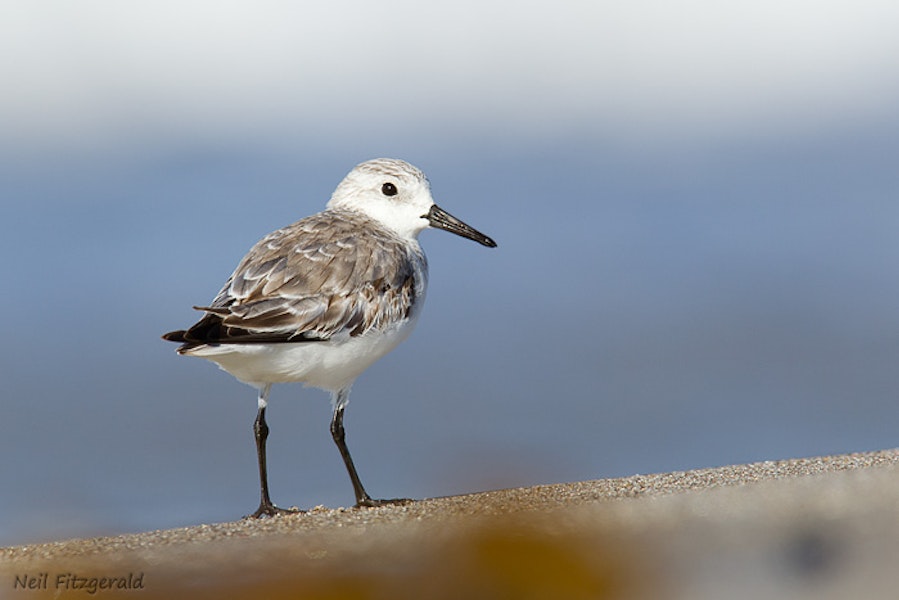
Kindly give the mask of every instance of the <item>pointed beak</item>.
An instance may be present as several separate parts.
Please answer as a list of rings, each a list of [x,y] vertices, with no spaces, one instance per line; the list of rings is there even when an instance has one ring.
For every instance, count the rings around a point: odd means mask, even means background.
[[[477,242],[485,246],[493,248],[497,246],[496,242],[489,237],[480,232],[461,221],[439,207],[436,204],[431,206],[429,212],[422,217],[428,219],[430,226],[448,231]]]

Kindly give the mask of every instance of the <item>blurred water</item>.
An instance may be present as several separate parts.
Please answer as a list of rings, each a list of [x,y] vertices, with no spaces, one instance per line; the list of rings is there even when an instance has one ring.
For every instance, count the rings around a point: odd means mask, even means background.
[[[437,203],[499,241],[495,251],[434,230],[421,235],[431,263],[431,285],[424,315],[411,339],[358,380],[347,415],[348,443],[372,495],[421,497],[526,485],[896,446],[899,340],[897,156],[899,128],[890,121],[873,127],[838,127],[799,137],[761,136],[751,142],[622,148],[588,135],[527,143],[454,137],[445,145],[409,137],[391,145],[369,140],[348,151],[315,151],[314,144],[221,146],[177,140],[120,156],[86,155],[0,166],[0,248],[5,258],[0,310],[7,316],[1,349],[4,417],[0,421],[0,544],[159,528],[236,518],[254,509],[258,496],[253,442],[254,392],[204,361],[181,358],[158,335],[197,318],[189,306],[210,300],[244,252],[263,234],[322,208],[335,184],[356,162],[382,154],[408,159],[429,173]],[[270,477],[274,501],[282,505],[351,504],[351,488],[327,430],[330,411],[325,393],[278,385],[271,396]]]

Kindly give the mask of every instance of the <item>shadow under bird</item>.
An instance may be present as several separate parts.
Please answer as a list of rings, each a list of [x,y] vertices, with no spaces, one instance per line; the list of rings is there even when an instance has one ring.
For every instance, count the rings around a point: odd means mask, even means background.
[[[265,418],[268,396],[273,383],[299,382],[331,392],[333,411],[330,430],[351,479],[357,506],[376,506],[405,500],[375,500],[365,491],[346,445],[343,418],[353,380],[409,336],[421,312],[427,288],[427,260],[416,238],[429,226],[445,230],[495,248],[495,241],[435,205],[427,178],[418,168],[398,159],[377,159],[358,164],[338,185],[325,210],[265,236],[246,255],[210,305],[194,308],[206,313],[193,327],[164,334],[163,339],[181,343],[177,353],[211,360],[234,377],[258,389],[258,409],[254,425],[261,490],[260,507],[250,516],[257,517],[293,511],[276,507],[270,499],[266,465],[266,441],[269,431]]]

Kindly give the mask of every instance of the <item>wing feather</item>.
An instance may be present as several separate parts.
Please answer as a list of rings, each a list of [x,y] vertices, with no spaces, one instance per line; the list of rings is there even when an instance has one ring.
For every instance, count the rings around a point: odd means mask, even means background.
[[[417,245],[411,246],[394,234],[365,217],[348,211],[328,210],[269,234],[257,243],[243,259],[209,307],[196,307],[207,314],[187,331],[171,332],[166,339],[184,342],[184,348],[202,344],[316,341],[342,334],[358,336],[372,329],[383,329],[408,317],[423,286],[427,267],[424,256]]]

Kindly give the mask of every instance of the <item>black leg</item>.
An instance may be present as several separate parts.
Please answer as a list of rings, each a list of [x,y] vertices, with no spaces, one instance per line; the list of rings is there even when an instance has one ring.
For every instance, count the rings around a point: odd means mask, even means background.
[[[338,406],[334,411],[330,427],[332,437],[338,448],[342,458],[345,464],[353,486],[356,500],[356,506],[370,506],[372,500],[365,490],[358,475],[348,449],[345,442],[345,431],[343,423],[344,406]]]
[[[348,390],[340,392],[337,399],[330,426],[332,437],[338,448],[346,467],[353,486],[356,500],[356,507],[372,507],[390,504],[402,504],[412,501],[408,499],[394,499],[388,500],[372,499],[365,490],[358,475],[351,456],[345,442],[345,430],[343,424],[343,419]]]
[[[285,514],[299,512],[295,510],[283,509],[276,506],[270,500],[267,477],[266,450],[266,441],[269,433],[269,429],[265,420],[265,406],[260,406],[254,423],[254,430],[258,461],[261,491],[261,495],[260,504],[256,511],[248,516],[254,518],[259,518],[263,516],[273,516],[279,514]]]

